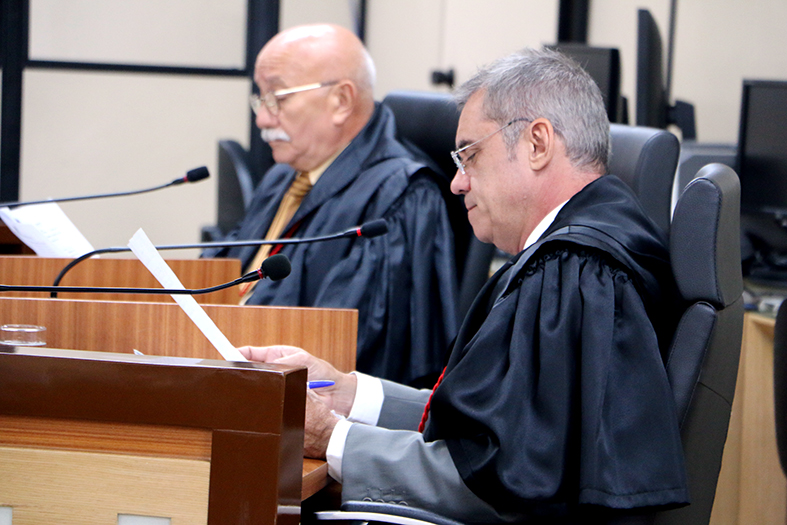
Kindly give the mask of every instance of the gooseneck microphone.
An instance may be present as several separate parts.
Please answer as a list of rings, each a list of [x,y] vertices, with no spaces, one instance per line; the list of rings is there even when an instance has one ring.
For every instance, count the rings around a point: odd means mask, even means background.
[[[273,281],[278,281],[288,276],[291,271],[291,264],[287,256],[280,254],[275,254],[265,259],[262,263],[260,268],[246,274],[232,283],[237,284],[259,280],[267,278]]]
[[[323,236],[307,238],[290,238],[274,240],[249,240],[173,245],[166,245],[154,246],[158,250],[169,250],[203,248],[217,248],[247,246],[256,246],[270,244],[276,245],[281,244],[293,244],[319,242],[343,238],[363,237],[370,238],[385,234],[388,230],[387,224],[384,219],[378,219],[341,232]],[[66,273],[78,263],[95,255],[106,253],[115,253],[131,251],[129,247],[110,247],[91,251],[69,262],[61,271],[53,282],[53,286],[57,287]],[[57,289],[50,295],[56,298]]]
[[[59,198],[54,198],[32,201],[24,201],[4,202],[0,203],[0,207],[14,207],[28,205],[48,203],[96,199],[109,197],[126,196],[145,193],[154,191],[168,187],[186,183],[198,182],[209,177],[209,170],[204,166],[189,170],[185,176],[176,179],[168,183],[145,189],[122,192],[71,197]]]
[[[353,233],[356,236],[369,238],[378,236],[387,233],[388,229],[386,221],[383,218],[366,223],[358,228],[349,230],[343,233],[343,237],[352,236]]]
[[[133,288],[93,287],[72,287],[50,286],[16,285],[0,285],[0,292],[49,292],[94,293],[137,294],[191,295],[199,295],[217,291],[244,283],[251,282],[267,278],[273,281],[281,280],[290,274],[291,266],[289,259],[284,254],[276,254],[264,260],[259,269],[250,272],[230,282],[208,288],[194,289]]]

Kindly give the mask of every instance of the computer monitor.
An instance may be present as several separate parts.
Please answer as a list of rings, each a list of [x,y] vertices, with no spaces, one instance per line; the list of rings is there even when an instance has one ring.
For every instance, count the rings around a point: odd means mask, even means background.
[[[744,265],[751,277],[787,282],[787,81],[744,80],[743,85],[737,161],[737,168],[741,185],[741,215],[744,255],[749,252],[750,265]]]
[[[610,122],[619,123],[628,123],[628,117],[625,104],[620,90],[621,78],[621,72],[620,57],[618,49],[614,48],[594,47],[577,43],[560,43],[555,45],[546,46],[557,50],[572,58],[584,68],[596,82],[601,91],[607,111]]]
[[[667,122],[667,110],[668,102],[665,95],[664,84],[663,47],[660,33],[654,18],[648,10],[639,8],[638,13],[637,48],[637,61],[636,84],[637,88],[636,107],[636,125],[641,126],[647,126],[657,128],[666,128]]]
[[[636,116],[635,121],[637,125],[665,129],[670,123],[680,128],[684,139],[696,139],[694,108],[692,104],[682,101],[677,101],[671,106],[670,96],[671,71],[667,70],[666,76],[670,81],[665,83],[665,70],[663,60],[663,47],[660,33],[654,18],[647,9],[638,9],[636,96]],[[672,42],[670,41],[668,48],[668,68],[671,68]],[[674,6],[670,18],[674,24]]]

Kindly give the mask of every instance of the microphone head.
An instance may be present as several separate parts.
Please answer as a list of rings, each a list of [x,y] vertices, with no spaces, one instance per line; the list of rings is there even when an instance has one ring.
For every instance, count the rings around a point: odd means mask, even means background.
[[[205,179],[209,177],[209,172],[206,166],[200,166],[202,167],[195,168],[187,172],[185,179],[188,182],[196,182]]]
[[[261,269],[263,275],[273,281],[278,281],[288,276],[291,271],[291,264],[287,256],[280,254],[276,254],[267,258],[262,262]]]
[[[388,232],[387,222],[383,219],[379,219],[372,221],[365,224],[360,227],[360,236],[365,237],[373,237],[377,236],[382,235]]]

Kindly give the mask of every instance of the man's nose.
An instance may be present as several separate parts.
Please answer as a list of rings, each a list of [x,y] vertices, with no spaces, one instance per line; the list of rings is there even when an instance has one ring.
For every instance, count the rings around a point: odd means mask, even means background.
[[[463,195],[469,191],[469,177],[458,169],[457,169],[455,174],[450,184],[450,188],[453,193],[457,195]]]
[[[275,128],[278,124],[278,118],[272,114],[268,108],[263,103],[256,113],[255,122],[258,128],[262,129],[267,128]]]

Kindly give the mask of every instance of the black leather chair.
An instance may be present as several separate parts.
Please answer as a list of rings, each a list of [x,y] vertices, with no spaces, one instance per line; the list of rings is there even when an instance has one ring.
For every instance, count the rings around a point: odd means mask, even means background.
[[[202,242],[208,242],[220,240],[233,229],[244,216],[246,209],[251,201],[256,184],[249,161],[249,154],[242,145],[233,140],[220,140],[218,144],[218,200],[217,225],[202,227]]]
[[[703,525],[709,522],[725,443],[737,375],[743,324],[742,279],[740,261],[739,222],[740,189],[737,174],[725,164],[711,164],[702,169],[695,180],[686,187],[676,206],[670,239],[670,256],[677,285],[686,307],[674,336],[666,363],[668,377],[674,393],[688,475],[691,504],[685,507],[640,517],[628,516],[613,523],[672,525]],[[389,523],[433,523],[448,525],[455,523],[433,513],[399,505],[371,502],[348,502],[342,509],[353,513],[349,515],[338,512],[316,513],[319,519],[342,519],[347,518]],[[402,521],[402,517],[421,521]]]
[[[418,91],[391,91],[381,102],[391,109],[395,116],[397,139],[407,147],[415,157],[430,166],[440,177],[439,181],[447,204],[448,213],[454,233],[457,275],[460,286],[464,278],[465,263],[469,243],[473,237],[462,198],[450,193],[450,184],[456,169],[450,154],[455,147],[455,138],[459,115],[459,110],[452,95],[445,93]]]
[[[445,93],[417,91],[391,91],[381,102],[391,109],[395,116],[397,138],[406,146],[415,148],[413,152],[430,165],[450,183],[456,169],[449,152],[455,149],[455,138],[459,117],[459,111],[452,95]]]
[[[481,242],[474,236],[468,220],[462,197],[452,195],[448,187],[456,171],[450,152],[455,149],[455,137],[460,113],[453,96],[446,93],[411,91],[392,91],[382,101],[394,112],[397,128],[397,138],[413,152],[415,156],[422,159],[445,178],[445,193],[455,237],[456,264],[459,289],[459,303],[457,309],[457,321],[461,322],[477,293],[489,277],[489,270],[495,251],[495,246]]]
[[[680,145],[677,137],[668,131],[652,128],[619,124],[610,124],[611,156],[609,160],[608,173],[618,176],[630,187],[639,198],[649,217],[666,232],[670,227],[672,192],[680,151]]]
[[[660,513],[655,520],[658,525],[707,524],[710,519],[734,395],[741,346],[744,307],[740,249],[740,187],[737,175],[730,167],[722,164],[711,164],[700,170],[696,179],[686,186],[675,207],[670,236],[670,248],[673,271],[679,290],[687,306],[674,337],[667,363],[667,372],[675,395],[688,474],[691,504],[683,508]]]

